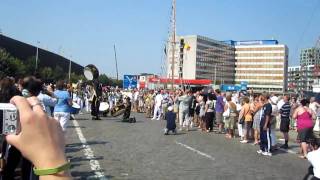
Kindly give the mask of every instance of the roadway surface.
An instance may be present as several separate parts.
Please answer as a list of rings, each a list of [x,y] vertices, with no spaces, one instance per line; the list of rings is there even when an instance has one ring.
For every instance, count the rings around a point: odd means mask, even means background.
[[[180,132],[176,135],[164,136],[162,130],[165,125],[165,121],[155,121],[145,118],[143,114],[132,114],[137,118],[137,123],[133,124],[125,123],[120,122],[120,118],[107,117],[99,121],[92,121],[88,113],[76,116],[76,120],[70,121],[66,134],[67,142],[66,151],[72,165],[71,170],[74,179],[111,179],[164,180],[169,179],[180,180],[211,180],[220,179],[227,180],[231,179],[244,180],[272,180],[276,179],[283,180],[298,180],[302,179],[309,165],[307,161],[299,159],[292,150],[290,154],[280,150],[271,157],[267,157],[257,154],[258,147],[250,144],[241,144],[238,139],[226,140],[224,136],[213,133],[202,133],[196,130],[185,132]]]

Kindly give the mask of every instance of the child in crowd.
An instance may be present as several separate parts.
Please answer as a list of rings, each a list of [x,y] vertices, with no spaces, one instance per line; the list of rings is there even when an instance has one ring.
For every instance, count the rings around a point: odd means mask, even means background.
[[[173,107],[171,106],[168,107],[168,111],[165,115],[165,120],[167,120],[167,122],[165,130],[165,135],[168,135],[169,131],[172,131],[175,135],[176,133],[176,122],[175,124],[176,118],[176,113],[173,112]]]

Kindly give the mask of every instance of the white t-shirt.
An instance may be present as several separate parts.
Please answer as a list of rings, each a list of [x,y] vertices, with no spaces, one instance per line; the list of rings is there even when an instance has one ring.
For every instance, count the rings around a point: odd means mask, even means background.
[[[139,92],[137,90],[134,94],[134,100],[137,101],[138,100]]]
[[[310,163],[311,163],[313,167],[314,175],[315,177],[320,178],[320,147],[318,150],[312,151],[307,154],[307,158]]]
[[[317,113],[317,103],[315,102],[313,102],[309,104],[309,108],[315,112],[313,113]]]
[[[158,94],[157,96],[156,94],[155,101],[155,105],[159,107],[159,105],[160,107],[163,99],[163,98],[162,94]]]

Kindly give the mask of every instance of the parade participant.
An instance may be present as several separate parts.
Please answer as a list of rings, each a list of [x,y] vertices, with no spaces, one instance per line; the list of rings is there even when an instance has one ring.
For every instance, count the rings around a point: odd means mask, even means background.
[[[267,156],[272,156],[272,153],[270,152],[271,146],[270,127],[271,117],[272,111],[272,107],[268,100],[269,98],[270,97],[266,94],[263,94],[260,96],[260,100],[263,105],[262,110],[260,125],[260,150],[257,151],[258,154],[261,154]]]
[[[132,123],[136,122],[135,118],[130,118],[131,110],[132,107],[130,106],[132,106],[130,97],[125,97],[124,103],[125,109],[122,120],[122,122],[127,122]]]
[[[227,129],[226,138],[228,138],[230,139],[234,137],[234,132],[236,124],[236,119],[238,115],[237,116],[236,104],[231,101],[231,96],[233,95],[227,95],[226,97],[226,101],[227,101],[224,108],[224,112],[227,112],[225,113],[224,114],[225,128]]]
[[[169,105],[169,93],[165,90],[163,90],[163,92],[162,97],[163,95],[161,110],[161,118],[162,116],[164,120],[164,117],[167,111],[167,109]]]
[[[280,125],[280,130],[283,134],[285,142],[286,143],[282,145],[281,148],[288,149],[289,134],[290,126],[290,113],[291,107],[289,101],[289,96],[284,96],[283,99],[284,103],[280,109],[281,120]]]
[[[223,100],[224,99],[222,95],[221,96],[221,91],[218,89],[215,90],[215,96],[216,94],[217,98],[215,106],[215,122],[217,123],[218,127],[219,128],[217,133],[222,133],[224,124],[223,123],[223,117],[222,115],[224,111],[224,106],[225,104]]]
[[[253,111],[253,122],[254,138],[254,145],[258,145],[259,144],[260,128],[260,121],[261,117],[262,109],[263,104],[259,101],[259,95],[256,95],[254,98],[252,113]]]
[[[138,89],[134,89],[133,91],[132,89],[133,103],[133,111],[135,112],[139,112],[139,93]]]
[[[313,125],[314,127],[313,121],[313,117],[315,120],[315,115],[314,113],[308,106],[309,101],[307,99],[303,99],[300,101],[301,105],[294,111],[293,116],[294,119],[297,119],[297,125],[298,137],[302,151],[303,154],[300,156],[298,157],[305,159],[307,155],[307,150],[308,146],[307,143],[308,143],[310,139],[314,138],[313,131]]]
[[[214,104],[213,99],[214,101],[214,96],[210,95],[208,95],[208,98],[205,104],[205,123],[206,129],[205,127],[206,132],[214,131],[213,130],[213,121],[215,113],[214,110]]]
[[[250,107],[249,102],[249,98],[245,96],[242,99],[243,104],[241,110],[239,114],[239,122],[242,121],[243,121],[242,124],[244,129],[243,140],[239,141],[242,143],[248,143],[250,133],[252,129],[252,116]]]
[[[97,81],[99,80],[94,80],[93,87],[94,92],[93,94],[91,106],[91,110],[92,120],[101,120],[99,116],[100,99],[102,95],[102,89],[101,84]]]
[[[163,90],[162,90],[159,92],[158,93],[155,98],[154,113],[152,120],[160,120],[161,116],[161,109],[163,97]]]
[[[165,119],[167,122],[166,121],[165,135],[168,135],[171,130],[172,132],[172,133],[176,134],[176,113],[173,112],[173,107],[171,106],[168,107],[168,111],[165,115]]]
[[[63,80],[57,81],[56,88],[58,90],[54,91],[54,96],[57,98],[57,102],[54,108],[54,118],[59,122],[61,126],[63,131],[67,130],[66,129],[67,123],[70,119],[70,107],[72,104],[72,100],[68,92],[65,88],[66,88],[65,84]]]

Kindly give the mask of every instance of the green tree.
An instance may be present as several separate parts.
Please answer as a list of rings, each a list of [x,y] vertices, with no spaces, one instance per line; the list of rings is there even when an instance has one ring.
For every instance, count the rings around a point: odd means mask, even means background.
[[[107,85],[108,86],[112,85],[112,81],[107,75],[103,74],[99,75],[98,79],[100,83],[104,84],[102,85]]]
[[[61,80],[65,80],[65,74],[66,74],[61,67],[57,65],[54,70],[53,73],[53,79],[56,81]]]
[[[16,77],[14,78],[19,78],[25,76],[26,72],[26,68],[23,62],[19,59],[12,56],[4,49],[0,49],[0,77],[9,76]]]
[[[47,81],[55,79],[53,77],[54,73],[51,67],[45,67],[40,70],[40,75],[42,79],[43,80],[47,82]]]
[[[36,64],[36,57],[34,56],[29,57],[25,62],[26,72],[27,73],[25,74],[32,75],[34,74],[36,69],[35,70]],[[41,71],[40,72],[41,74]]]

